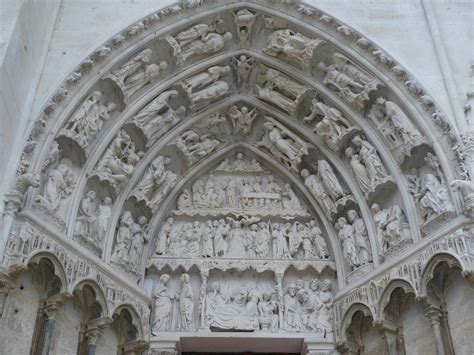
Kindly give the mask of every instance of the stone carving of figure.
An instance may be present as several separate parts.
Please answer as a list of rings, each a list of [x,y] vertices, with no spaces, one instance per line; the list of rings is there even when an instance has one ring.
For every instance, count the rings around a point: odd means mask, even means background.
[[[301,325],[304,330],[308,331],[316,331],[316,320],[315,314],[317,310],[318,305],[315,303],[315,299],[311,298],[307,290],[303,288],[298,291],[296,295],[297,299],[299,303],[299,316]]]
[[[201,253],[201,249],[202,229],[201,225],[199,221],[194,221],[192,227],[186,230],[182,237],[186,240],[186,245],[183,252],[185,256],[199,256]]]
[[[297,332],[301,330],[301,325],[298,313],[299,313],[299,307],[298,300],[296,296],[296,286],[293,282],[288,285],[287,293],[284,296],[283,300],[284,306],[284,327],[286,331],[293,332]]]
[[[377,236],[382,254],[386,252],[390,248],[400,243],[404,238],[402,224],[406,221],[402,211],[398,205],[394,205],[382,210],[380,206],[376,202],[370,207],[373,214],[374,220],[377,230]]]
[[[251,57],[247,57],[246,55],[241,55],[238,57],[234,57],[231,59],[231,63],[234,69],[238,85],[243,88],[248,86],[249,82],[250,75],[256,63],[255,59]]]
[[[352,133],[359,130],[350,123],[342,114],[340,111],[325,104],[316,97],[312,101],[311,113],[303,119],[303,122],[309,122],[317,118],[319,119],[318,123],[315,125],[314,132],[322,138],[330,149],[337,152],[342,149],[346,142],[354,134]]]
[[[369,178],[371,190],[375,190],[377,186],[391,179],[390,175],[387,172],[375,148],[368,141],[364,140],[359,136],[357,136],[352,139],[353,144],[360,148],[359,155],[366,168],[367,174]]]
[[[372,91],[376,90],[379,83],[376,79],[364,72],[359,68],[347,57],[339,53],[335,53],[333,56],[333,63],[329,65],[321,62],[317,65],[318,69],[324,72],[325,76],[322,83],[335,91],[346,101],[354,106],[357,110],[362,110],[369,99],[369,95]]]
[[[258,226],[259,228],[255,236],[254,243],[255,249],[255,253],[257,258],[265,258],[269,256],[270,252],[271,235],[269,228],[269,224],[264,222],[260,222]]]
[[[159,283],[156,287],[153,295],[154,315],[152,325],[151,333],[155,336],[164,331],[170,331],[173,315],[173,301],[174,297],[170,295],[168,285],[170,277],[168,274],[161,275]]]
[[[270,150],[272,154],[289,168],[298,171],[298,166],[302,160],[302,156],[308,154],[308,148],[307,144],[299,138],[295,136],[288,130],[282,127],[279,127],[271,121],[264,122],[265,134],[261,141],[256,144],[259,146],[263,146]]]
[[[326,214],[329,216],[335,207],[334,201],[332,200],[330,195],[327,192],[320,178],[314,174],[310,174],[307,169],[301,169],[301,176],[303,177],[305,185],[306,185],[311,193],[320,204]]]
[[[241,258],[246,256],[246,250],[244,242],[244,232],[241,226],[241,222],[237,220],[230,219],[229,221],[231,226],[231,228],[228,234],[227,243],[227,247],[226,256],[230,258]]]
[[[232,124],[233,134],[240,136],[245,136],[251,133],[251,126],[254,120],[258,114],[255,108],[249,111],[246,106],[242,106],[239,111],[237,106],[233,105],[227,110],[227,114],[230,119]]]
[[[164,60],[157,64],[153,63],[149,65],[153,53],[151,49],[147,48],[141,52],[135,57],[123,65],[118,69],[113,71],[104,77],[111,80],[119,87],[123,94],[125,103],[127,103],[129,98],[140,89],[155,79],[163,71],[167,68],[167,64]]]
[[[201,135],[192,130],[187,130],[181,134],[177,141],[176,145],[183,153],[187,159],[189,163],[192,163],[211,153],[221,142],[218,140],[209,138],[207,134]]]
[[[181,288],[179,296],[179,329],[182,331],[190,331],[194,329],[194,292],[192,286],[190,282],[190,278],[189,274],[183,273],[180,278],[181,284]]]
[[[316,221],[313,220],[308,223],[308,227],[314,241],[314,245],[316,254],[317,257],[321,259],[326,259],[329,257],[329,253],[326,242],[322,235],[322,231],[321,230],[317,224]]]
[[[98,213],[98,202],[95,191],[89,191],[84,199],[81,200],[78,213],[78,216],[76,220],[74,235],[77,235],[82,237],[93,243],[98,242],[98,227],[97,223]]]
[[[133,230],[135,222],[134,222],[132,214],[130,211],[126,210],[123,213],[120,219],[119,226],[116,238],[116,243],[111,258],[112,261],[117,264],[123,264],[127,262],[130,248],[132,240]]]
[[[191,194],[189,190],[190,189],[184,189],[177,201],[177,206],[178,210],[188,209],[193,207],[192,195]]]
[[[332,283],[330,279],[326,279],[321,282],[319,296],[320,306],[318,310],[317,319],[317,326],[318,330],[327,333],[332,333],[333,331],[332,323],[333,305]]]
[[[213,228],[212,221],[207,221],[203,230],[202,237],[203,243],[202,252],[202,256],[205,257],[212,257],[214,256],[214,252],[213,250],[214,246],[213,233]]]
[[[143,154],[143,152],[137,152],[135,146],[130,137],[124,130],[120,130],[116,137],[109,146],[98,163],[96,169],[95,169],[101,180],[107,180],[114,188],[116,192],[120,191],[121,186],[125,183]]]
[[[224,21],[219,17],[214,20],[214,23],[210,25],[204,24],[198,24],[186,30],[179,33],[174,37],[167,35],[165,39],[173,49],[173,54],[176,58],[176,65],[182,65],[189,58],[198,55],[217,52],[223,49],[226,43],[232,39],[232,34],[226,31],[225,28]]]
[[[351,224],[353,228],[354,234],[354,242],[357,250],[358,258],[360,265],[365,265],[372,261],[372,256],[370,250],[369,242],[365,222],[359,216],[356,210],[349,210],[347,214],[348,220]]]
[[[219,283],[213,281],[210,286],[209,291],[206,296],[206,319],[208,323],[213,320],[215,312],[219,310],[222,306],[226,304],[228,300],[221,294],[220,287]]]
[[[98,208],[97,225],[97,240],[101,243],[105,236],[108,229],[108,225],[112,212],[112,199],[109,197],[105,197],[102,204],[100,204]]]
[[[283,208],[286,209],[301,209],[301,205],[299,200],[289,183],[285,183],[285,189],[283,193],[284,198],[282,202],[283,204]]]
[[[253,27],[257,15],[247,9],[240,9],[233,13],[234,17],[234,21],[236,26],[240,44],[244,46],[249,46]]]
[[[344,191],[340,184],[338,179],[329,163],[325,160],[318,160],[318,173],[321,179],[323,185],[325,189],[334,201],[336,201],[345,196]]]
[[[170,216],[166,221],[162,228],[158,237],[158,241],[156,249],[156,254],[161,255],[165,255],[167,252],[167,247],[170,241],[174,219]]]
[[[272,294],[269,292],[265,292],[262,294],[262,298],[258,304],[259,318],[259,322],[262,330],[269,330],[276,333],[278,326],[278,303],[272,300]]]
[[[147,168],[142,179],[133,190],[131,194],[139,200],[143,200],[154,209],[158,207],[158,206],[167,195],[171,189],[175,186],[178,177],[174,172],[165,170],[165,166],[171,162],[170,157],[157,156]]]
[[[275,259],[281,260],[286,259],[292,259],[289,251],[288,242],[285,234],[283,230],[280,225],[275,223],[271,225],[271,232],[273,240],[273,246],[274,255]]]
[[[171,108],[168,102],[170,99],[178,96],[178,92],[175,90],[170,90],[164,92],[157,96],[154,100],[135,115],[131,120],[140,128],[147,138],[147,146],[149,146],[165,132],[180,121],[185,112],[185,107],[181,106],[176,110]]]
[[[343,253],[346,259],[349,263],[352,270],[356,268],[361,265],[359,261],[358,253],[355,241],[354,229],[347,221],[345,217],[339,217],[335,225],[335,229],[337,230],[339,240],[341,241]]]
[[[236,180],[231,178],[228,182],[226,188],[226,192],[228,207],[230,208],[234,208],[238,207],[237,194],[237,184]]]
[[[105,121],[106,121],[110,118],[110,114],[116,109],[116,104],[113,102],[109,102],[105,104],[102,101],[103,94],[99,91],[95,91],[88,95],[65,126],[61,131],[60,134],[69,137],[77,142],[87,152],[91,141],[95,139],[98,133],[101,129]]]
[[[63,199],[70,195],[75,185],[75,177],[69,162],[63,159],[58,166],[50,171],[44,189],[43,195],[38,195],[35,200],[48,209],[55,212],[57,210],[62,199]]]
[[[350,147],[345,150],[345,155],[350,161],[350,165],[355,175],[357,181],[362,191],[367,194],[371,189],[371,183],[366,167],[362,163],[360,159],[359,155],[354,152],[353,148]]]
[[[130,265],[133,270],[138,270],[140,266],[145,243],[149,240],[148,227],[148,219],[144,216],[140,216],[138,219],[138,223],[134,223],[133,234],[131,242],[130,249],[128,255],[128,261]]]
[[[304,94],[308,89],[303,85],[299,83],[277,70],[265,67],[262,67],[255,86],[257,95],[262,100],[272,103],[289,114],[294,115],[297,107]]]
[[[306,70],[310,69],[314,50],[326,41],[319,39],[311,39],[301,34],[290,29],[279,29],[270,34],[267,39],[267,47],[263,49],[264,53],[271,56],[276,57],[280,54],[285,55],[289,61]]]
[[[217,220],[213,222],[214,230],[214,250],[215,256],[222,257],[224,256],[227,250],[227,246],[225,238],[227,231],[228,233],[226,222],[222,219],[218,221]]]
[[[451,211],[455,210],[450,200],[447,188],[440,182],[436,176],[430,173],[428,173],[423,176],[421,190],[418,197],[423,216],[426,221],[428,221],[445,212]]]

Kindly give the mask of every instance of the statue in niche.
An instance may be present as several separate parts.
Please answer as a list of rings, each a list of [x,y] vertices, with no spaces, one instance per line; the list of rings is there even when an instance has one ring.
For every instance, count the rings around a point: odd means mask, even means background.
[[[165,255],[167,251],[167,247],[170,241],[174,219],[170,216],[166,221],[162,228],[158,237],[158,242],[156,250],[156,254],[161,255]]]
[[[225,44],[232,39],[232,34],[226,30],[224,20],[218,16],[211,25],[203,24],[198,24],[186,30],[179,33],[174,37],[170,36],[166,36],[165,39],[171,47],[173,51],[173,55],[176,59],[176,63],[178,66],[183,65],[186,60],[196,55],[199,55],[218,52],[224,48]]]
[[[59,135],[63,135],[75,140],[87,153],[90,142],[94,140],[105,122],[110,118],[110,114],[115,111],[117,105],[113,102],[109,102],[105,104],[102,102],[103,94],[99,91],[95,91],[88,95],[65,126],[60,132]]]
[[[61,156],[62,151],[59,147],[58,141],[54,140],[51,145],[50,152],[49,150],[48,156],[44,161],[42,165],[41,170],[42,172],[46,171],[47,168],[58,162]]]
[[[219,80],[220,77],[230,72],[230,66],[212,66],[206,70],[206,71],[181,81],[181,86],[186,93],[190,101],[192,106],[194,106],[199,103],[208,101],[212,99],[217,99],[226,95],[229,91],[229,86],[225,81]]]
[[[255,109],[249,110],[246,106],[242,106],[239,111],[239,108],[234,105],[227,110],[227,114],[231,121],[232,125],[233,134],[239,136],[245,136],[251,133],[251,127],[253,122],[258,114]]]
[[[189,190],[188,189],[184,189],[177,201],[177,206],[178,210],[180,210],[192,208],[192,196]]]
[[[171,331],[171,326],[173,314],[173,306],[174,296],[170,295],[168,283],[169,283],[170,277],[168,274],[162,274],[159,283],[156,287],[152,299],[153,299],[154,317],[152,323],[151,334],[155,336],[164,331]]]
[[[313,220],[308,223],[308,227],[314,241],[314,245],[316,256],[320,259],[326,259],[329,257],[329,253],[327,245],[325,240],[322,235],[322,232],[320,228],[317,224],[316,221]]]
[[[303,177],[305,185],[306,185],[311,193],[314,197],[320,204],[323,210],[326,215],[330,216],[332,212],[335,208],[335,204],[331,197],[327,192],[320,178],[314,174],[310,174],[307,169],[301,169],[301,176]]]
[[[133,173],[135,166],[142,157],[144,153],[136,150],[135,145],[128,134],[122,129],[106,150],[102,157],[99,161],[95,170],[100,179],[109,181],[116,192],[120,191],[121,187],[127,180],[129,176]]]
[[[127,262],[132,239],[134,224],[132,213],[126,209],[123,213],[120,219],[118,230],[116,238],[116,242],[111,258],[112,262],[120,265]]]
[[[256,82],[256,92],[258,97],[263,100],[272,103],[284,111],[291,115],[294,115],[297,107],[305,93],[307,92],[308,88],[292,79],[288,76],[277,70],[263,66],[262,66]]]
[[[421,188],[419,192],[415,197],[419,202],[424,220],[429,221],[437,216],[449,211],[454,211],[454,208],[450,200],[447,188],[440,181],[436,176],[430,173],[426,173],[423,177],[421,183]]]
[[[180,106],[177,110],[171,108],[168,102],[170,99],[178,97],[178,92],[175,90],[170,90],[164,92],[157,96],[154,100],[135,115],[132,120],[138,128],[139,127],[147,138],[147,146],[149,146],[159,138],[164,133],[179,122],[184,115],[186,110],[184,106]]]
[[[268,120],[264,123],[265,133],[261,141],[257,143],[257,146],[261,146],[265,147],[279,160],[289,168],[298,171],[298,166],[302,160],[302,156],[308,154],[308,144],[295,135],[287,129]]]
[[[267,36],[267,47],[263,49],[264,53],[273,57],[277,57],[280,53],[287,57],[289,61],[295,64],[299,67],[305,70],[309,70],[311,67],[311,62],[315,49],[326,41],[319,39],[311,39],[298,32],[288,29],[278,29]]]
[[[259,296],[255,290],[248,291],[244,289],[238,291],[227,299],[222,296],[218,288],[215,285],[208,294],[207,298],[211,305],[207,307],[207,314],[206,318],[211,329],[232,330],[230,329],[253,331],[259,329],[258,312],[258,304]]]
[[[378,80],[363,71],[348,58],[340,53],[334,53],[332,59],[332,64],[328,65],[322,62],[317,65],[318,69],[324,72],[325,76],[322,83],[335,91],[347,102],[352,105],[361,112],[365,106],[365,104],[369,99],[369,94],[377,89],[379,84]]]
[[[319,299],[310,297],[308,291],[304,288],[303,288],[296,292],[296,297],[299,303],[299,312],[300,322],[303,329],[308,331],[317,331],[317,323],[316,314],[318,309],[318,305]]]
[[[278,306],[277,302],[272,300],[272,293],[268,292],[265,292],[262,294],[262,298],[258,304],[259,318],[259,323],[262,330],[269,330],[272,332],[276,332],[278,328]]]
[[[235,179],[231,178],[228,182],[226,188],[226,193],[228,205],[229,208],[237,208],[238,206],[237,193],[237,183]]]
[[[78,216],[76,220],[74,231],[74,235],[80,236],[92,243],[99,243],[98,228],[98,200],[95,191],[90,190],[86,195],[86,197],[81,200],[79,207]]]
[[[372,107],[368,117],[374,121],[378,128],[388,139],[393,145],[402,145],[404,154],[406,155],[410,155],[410,149],[424,142],[424,139],[421,134],[404,112],[398,105],[391,101],[386,100],[383,96],[376,99],[375,103]]]
[[[326,279],[321,282],[321,289],[319,293],[319,299],[321,303],[318,313],[318,329],[323,332],[328,333],[332,333],[333,331],[332,323],[333,307],[333,302],[332,283],[330,279]]]
[[[370,190],[374,191],[376,187],[388,181],[392,181],[391,176],[387,172],[374,146],[371,145],[368,141],[364,140],[359,136],[355,136],[352,141],[355,146],[359,148],[359,156],[365,167],[366,172],[370,182]]]
[[[245,55],[241,55],[238,57],[233,57],[231,60],[231,64],[235,71],[237,85],[242,88],[248,87],[251,72],[255,65],[257,61],[252,57],[248,57]]]
[[[183,273],[180,278],[181,284],[181,289],[179,295],[179,330],[184,331],[190,331],[194,329],[194,292],[192,286],[190,282],[190,277],[188,273]]]
[[[208,134],[200,135],[193,130],[187,130],[180,135],[177,141],[176,145],[185,156],[190,164],[191,164],[197,161],[211,153],[222,142],[218,141],[220,140],[209,138]]]
[[[289,250],[288,244],[287,237],[284,232],[282,227],[278,224],[270,224],[271,229],[271,233],[273,241],[274,258],[280,260],[291,259],[291,256]]]
[[[142,179],[133,190],[131,194],[137,198],[137,200],[144,200],[153,210],[157,208],[170,191],[176,184],[178,177],[173,171],[166,170],[165,166],[171,162],[170,157],[157,156],[147,168]]]
[[[286,331],[293,332],[299,332],[301,329],[300,319],[298,315],[299,308],[299,304],[296,295],[296,286],[293,282],[288,285],[287,293],[284,296],[283,300],[284,306],[284,320],[285,322],[284,327]]]
[[[290,184],[286,182],[285,187],[283,194],[284,198],[282,202],[284,210],[285,209],[300,209],[302,208],[299,200],[295,193],[292,189]]]
[[[247,9],[240,9],[233,13],[234,16],[234,20],[236,27],[240,45],[245,46],[250,46],[250,38],[252,34],[253,26],[256,19],[257,15]]]
[[[228,233],[227,242],[227,249],[226,254],[225,252],[226,257],[233,258],[241,258],[246,256],[246,250],[244,242],[244,233],[242,229],[241,221],[228,218],[231,228]]]
[[[338,237],[341,242],[342,246],[343,254],[351,267],[352,271],[361,265],[359,258],[355,241],[354,228],[347,221],[346,217],[339,217],[335,225],[335,228],[338,233]]]
[[[325,160],[318,160],[318,173],[321,179],[323,185],[328,194],[330,195],[333,201],[337,201],[342,198],[347,196],[340,184],[338,179],[329,163]]]
[[[42,195],[36,195],[35,201],[42,205],[51,211],[57,211],[62,200],[71,194],[75,184],[75,176],[71,167],[71,162],[67,159],[63,159],[58,165],[49,172],[45,187]]]
[[[370,207],[373,214],[375,225],[377,229],[377,236],[381,250],[382,256],[389,249],[400,244],[405,238],[403,230],[403,224],[406,223],[405,217],[400,207],[396,205],[391,206],[386,209],[381,209],[380,205],[375,203]]]
[[[106,234],[108,229],[108,225],[112,212],[112,199],[109,197],[105,197],[102,204],[100,204],[98,208],[97,225],[97,234],[98,242],[101,244]]]
[[[203,230],[202,237],[203,243],[202,252],[202,256],[205,257],[212,257],[214,256],[214,252],[213,250],[214,246],[213,233],[213,228],[212,221],[208,220],[210,221],[207,221]]]
[[[372,260],[366,226],[362,218],[359,217],[357,211],[353,210],[349,210],[347,214],[348,222],[352,225],[354,233],[354,239],[355,245],[357,250],[358,258],[360,265],[364,265],[370,263]]]
[[[345,144],[359,129],[350,124],[350,122],[344,117],[340,111],[325,104],[317,98],[313,98],[311,106],[311,112],[308,116],[304,117],[303,122],[312,122],[316,117],[318,120],[313,131],[322,138],[328,147],[335,152],[339,152]]]
[[[162,72],[167,68],[167,64],[164,60],[157,64],[153,63],[149,64],[152,58],[153,51],[148,48],[141,52],[131,60],[127,62],[118,69],[112,71],[103,78],[112,80],[120,89],[124,96],[125,103],[128,103],[129,98],[136,92],[143,87],[154,80]]]
[[[213,222],[214,230],[214,250],[215,256],[221,257],[225,256],[227,249],[227,244],[225,238],[225,237],[229,231],[229,229],[227,225],[223,219],[222,219],[218,221],[217,220]]]
[[[363,192],[367,195],[371,189],[371,184],[366,167],[361,162],[359,154],[356,153],[353,148],[349,147],[345,151],[345,155],[350,161],[350,165],[354,173],[359,186]]]
[[[213,314],[215,314],[216,309],[226,304],[229,301],[221,294],[219,282],[212,282],[210,286],[209,291],[206,296],[206,319],[208,323],[213,320]]]
[[[182,238],[186,233],[186,231],[190,228],[190,224],[184,224],[181,228],[181,229],[172,230],[169,236],[168,249],[168,254],[171,256],[182,256],[183,244],[185,244],[186,240]]]
[[[134,226],[133,234],[129,252],[128,259],[131,267],[138,272],[140,267],[141,259],[144,248],[145,243],[147,243],[150,237],[148,233],[148,229],[149,227],[147,218],[144,216],[140,216],[138,219],[138,223],[135,223]]]

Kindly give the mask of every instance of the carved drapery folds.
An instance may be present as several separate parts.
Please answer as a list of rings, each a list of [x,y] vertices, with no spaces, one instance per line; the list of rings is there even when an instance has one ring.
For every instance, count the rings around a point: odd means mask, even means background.
[[[106,291],[109,305],[132,302],[147,328],[148,307],[141,293],[145,265],[158,269],[151,299],[155,312],[152,318],[153,336],[172,331],[193,331],[197,329],[314,332],[327,341],[339,327],[341,312],[357,300],[374,305],[386,281],[383,277],[349,295],[342,289],[366,272],[376,273],[410,244],[451,222],[460,204],[447,188],[460,189],[466,216],[473,213],[472,183],[455,172],[460,162],[451,152],[455,136],[446,118],[416,81],[374,44],[327,14],[300,3],[295,14],[306,26],[276,15],[283,7],[289,12],[296,6],[280,3],[268,17],[258,1],[196,13],[204,3],[181,3],[151,15],[113,38],[83,62],[47,104],[26,143],[19,170],[18,184],[8,197],[7,212],[12,215],[19,211],[34,215],[43,229],[31,233],[23,229],[11,233],[6,246],[5,265],[21,264],[34,251],[51,250],[58,255],[71,282],[81,277],[97,278]],[[446,250],[460,257],[467,275],[472,274],[472,242],[465,232],[453,237],[440,237],[413,262],[392,269],[386,279],[400,276],[418,284],[423,264],[433,250]],[[239,279],[231,269],[275,273],[264,277],[265,287],[254,287],[247,278]],[[231,282],[243,281],[244,289],[233,287],[211,273],[213,269],[232,274]],[[144,350],[140,338],[121,343],[122,351],[132,353]],[[117,283],[101,270],[105,262],[114,264],[113,272],[128,275]],[[332,293],[343,292],[335,304],[337,318],[332,320]],[[310,28],[311,24],[330,34],[324,41]],[[70,251],[76,240],[84,246],[79,257]],[[59,225],[53,239],[47,236],[53,224]],[[66,232],[75,240],[61,247]],[[148,37],[146,47],[139,43],[155,31],[161,37]],[[192,14],[197,16],[192,23],[183,21]],[[106,67],[107,58],[118,64]],[[318,269],[310,278],[310,265]],[[338,46],[351,44],[350,52]],[[156,29],[170,25],[165,33]],[[93,84],[92,75],[102,78]],[[208,170],[203,163],[215,166]]]

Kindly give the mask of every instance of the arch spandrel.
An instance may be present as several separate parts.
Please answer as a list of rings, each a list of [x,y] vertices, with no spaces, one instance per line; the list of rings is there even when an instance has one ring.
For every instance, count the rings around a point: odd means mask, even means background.
[[[306,260],[316,264],[317,278],[323,279],[331,269],[337,272],[316,286],[300,264],[289,277],[292,260],[275,265],[275,297],[281,308],[292,284],[301,280],[310,287],[322,287],[325,296],[334,293],[337,284],[338,298],[355,283],[377,273],[402,253],[461,212],[459,197],[450,195],[448,184],[465,166],[456,159],[460,148],[454,146],[457,135],[430,97],[395,60],[351,28],[326,14],[303,4],[276,4],[272,2],[226,2],[222,4],[178,4],[147,17],[110,40],[84,61],[52,98],[38,119],[22,158],[19,174],[40,174],[42,186],[30,190],[24,210],[39,216],[62,236],[77,241],[83,236],[90,239],[81,245],[90,252],[89,259],[113,264],[125,210],[132,210],[128,227],[137,229],[131,236],[143,239],[141,243],[127,244],[124,256],[130,258],[133,247],[139,264],[133,273],[113,266],[107,275],[118,273],[121,284],[136,283],[142,288],[146,267],[151,274],[157,271],[156,261],[165,258],[155,254],[157,240],[169,214],[181,218],[174,205],[183,191],[216,167],[220,160],[243,150],[274,174],[279,183],[289,182],[313,218],[317,219],[330,250],[331,260]],[[346,194],[353,199],[332,213],[322,195],[315,196],[308,175],[321,180],[317,160],[326,161]],[[173,182],[154,204],[136,191],[153,165],[163,164],[162,172],[175,174]],[[194,289],[193,307],[204,307],[208,282],[214,281],[204,269],[197,278],[194,265],[188,279],[171,274],[172,281]],[[222,118],[230,125],[244,106],[258,112],[247,133],[237,130],[225,134],[213,131]],[[170,123],[154,136],[150,133],[157,125],[145,125],[151,118],[142,114],[143,125],[137,124],[137,115],[156,104],[157,96],[173,91],[151,115],[160,115]],[[275,143],[263,142],[270,126],[275,127],[296,153],[287,161]],[[20,197],[33,184],[23,175],[25,182],[17,185],[11,197],[11,206],[20,208]],[[288,323],[286,314],[273,310],[269,314],[283,326]],[[430,188],[440,196],[444,211],[436,210],[435,194],[425,195]],[[193,324],[184,318],[177,329],[189,331]],[[190,221],[203,219],[203,211],[185,217]],[[147,336],[148,326],[138,329],[137,340]],[[319,332],[326,326],[315,324],[304,329]],[[206,265],[215,255],[204,258],[199,254],[199,265]],[[215,118],[215,125],[199,127],[208,118]],[[357,215],[347,222],[350,210],[355,210]],[[202,310],[199,326],[207,324]],[[322,194],[332,195],[324,184]],[[142,315],[133,314],[134,325]],[[325,135],[324,129],[340,130]],[[159,161],[159,157],[170,157],[169,162]],[[243,257],[242,264],[251,263],[251,259]],[[360,171],[363,165],[369,183]],[[155,280],[154,286],[167,287]],[[228,329],[241,330],[239,324]],[[302,52],[293,41],[304,47]],[[220,140],[212,147],[212,139]],[[59,190],[58,179],[64,186]]]

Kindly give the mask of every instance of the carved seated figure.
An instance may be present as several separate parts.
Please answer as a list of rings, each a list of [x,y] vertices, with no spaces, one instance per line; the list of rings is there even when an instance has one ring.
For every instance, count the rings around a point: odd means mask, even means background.
[[[278,326],[278,306],[276,301],[272,301],[272,294],[269,292],[264,292],[262,296],[262,300],[258,303],[259,317],[259,323],[262,330],[269,330],[276,333]]]

